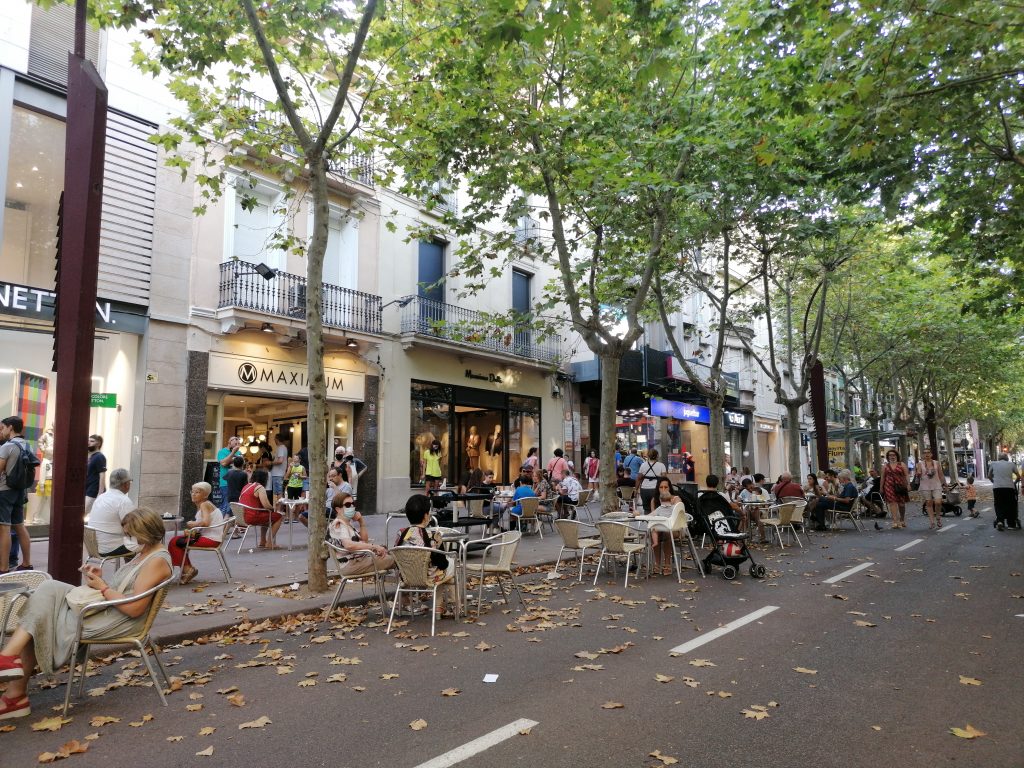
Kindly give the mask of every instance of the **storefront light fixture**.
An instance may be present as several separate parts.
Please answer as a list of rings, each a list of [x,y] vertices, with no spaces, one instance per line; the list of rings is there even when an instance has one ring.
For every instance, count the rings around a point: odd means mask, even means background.
[[[358,341],[352,338],[348,338],[346,342],[346,347],[351,348],[358,348]]]
[[[265,434],[261,434],[258,439],[259,439],[260,442],[264,442],[266,440],[266,436]]]
[[[264,322],[261,327],[261,331],[267,333],[271,333],[271,334],[275,332],[273,326],[268,322]]]
[[[259,447],[256,444],[250,445],[249,450],[250,454],[255,454],[259,453]]]

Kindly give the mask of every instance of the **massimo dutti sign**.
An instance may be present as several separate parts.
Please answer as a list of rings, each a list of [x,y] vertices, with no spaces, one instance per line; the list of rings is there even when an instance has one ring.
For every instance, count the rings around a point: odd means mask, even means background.
[[[308,372],[305,365],[273,360],[262,360],[256,357],[216,352],[211,352],[209,364],[209,384],[210,388],[230,390],[235,392],[244,391],[275,396],[306,398],[308,394]],[[329,400],[362,402],[365,394],[364,374],[327,367],[325,373],[327,396]]]

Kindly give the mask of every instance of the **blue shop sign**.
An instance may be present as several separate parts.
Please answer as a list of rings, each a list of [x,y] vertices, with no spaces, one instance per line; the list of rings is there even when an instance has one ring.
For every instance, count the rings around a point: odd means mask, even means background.
[[[710,424],[710,412],[708,408],[687,403],[656,398],[650,398],[650,412],[652,416],[666,417],[684,420],[689,420],[699,423]]]

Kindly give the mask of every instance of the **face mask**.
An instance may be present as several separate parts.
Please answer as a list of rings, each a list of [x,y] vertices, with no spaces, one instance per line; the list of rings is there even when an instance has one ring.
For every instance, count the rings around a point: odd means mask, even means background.
[[[353,508],[348,509],[344,509],[343,512],[344,517],[349,520],[354,519],[357,513],[357,511]]]
[[[134,536],[124,536],[123,541],[124,547],[133,553],[135,553],[142,549],[142,546]]]

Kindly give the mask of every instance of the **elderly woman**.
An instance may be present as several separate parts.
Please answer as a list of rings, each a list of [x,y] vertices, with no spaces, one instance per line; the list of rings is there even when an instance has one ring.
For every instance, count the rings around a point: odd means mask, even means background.
[[[386,547],[372,543],[357,532],[354,526],[354,520],[358,514],[353,497],[346,493],[339,492],[332,498],[332,508],[336,513],[328,528],[328,533],[331,543],[351,553],[369,552],[371,556],[359,555],[348,557],[342,554],[338,558],[342,575],[351,576],[377,571],[386,571],[394,567],[394,559],[388,552]]]
[[[28,599],[20,624],[0,653],[0,680],[10,681],[0,701],[0,720],[27,716],[32,713],[27,692],[28,681],[37,664],[44,674],[51,674],[70,660],[79,616],[64,598],[74,586],[57,581],[44,581]],[[99,565],[87,565],[82,568],[87,585],[99,591],[102,600],[113,601],[144,592],[169,578],[172,574],[171,557],[162,543],[165,531],[161,517],[149,508],[138,508],[128,513],[122,521],[125,547],[138,554],[131,563],[116,572],[110,585],[104,580]],[[98,612],[84,620],[84,637],[120,635],[130,633],[143,623],[152,596]]]
[[[224,531],[223,527],[203,531],[197,530],[220,525],[224,520],[223,513],[208,499],[213,489],[209,483],[201,482],[193,485],[191,489],[191,499],[197,510],[196,518],[185,523],[186,533],[172,539],[168,547],[174,566],[182,568],[180,584],[187,584],[198,574],[198,570],[192,565],[185,554],[186,540],[191,539],[193,546],[216,547],[223,541]]]

